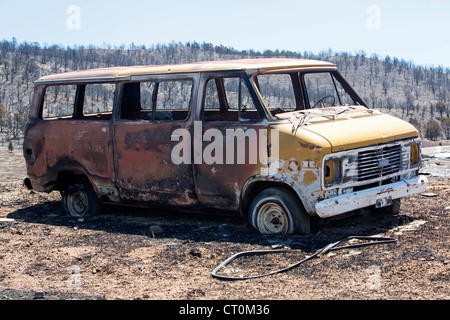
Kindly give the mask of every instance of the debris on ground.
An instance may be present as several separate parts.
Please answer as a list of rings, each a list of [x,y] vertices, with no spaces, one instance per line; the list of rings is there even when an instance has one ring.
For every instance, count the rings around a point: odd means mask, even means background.
[[[12,154],[3,146],[0,157],[7,158],[18,165],[2,162],[0,179],[0,300],[32,299],[51,300],[143,299],[158,300],[226,300],[391,299],[422,299],[445,300],[450,298],[449,274],[450,260],[450,175],[430,173],[427,193],[437,194],[432,197],[417,195],[404,199],[399,213],[394,215],[376,213],[356,214],[340,219],[319,220],[312,219],[311,235],[264,236],[249,228],[239,216],[230,216],[186,213],[107,206],[104,214],[79,220],[62,213],[60,193],[43,194],[28,191],[22,184],[24,172],[20,151],[15,150]],[[334,254],[330,252],[324,258],[312,260],[301,267],[274,276],[235,282],[221,281],[211,276],[211,271],[228,257],[241,251],[286,249],[286,254],[247,258],[228,272],[232,275],[244,269],[256,274],[290,265],[301,257],[311,255],[328,244],[352,235],[395,237],[399,242],[360,249],[350,249]],[[436,165],[433,169],[441,168],[445,172],[446,168]]]

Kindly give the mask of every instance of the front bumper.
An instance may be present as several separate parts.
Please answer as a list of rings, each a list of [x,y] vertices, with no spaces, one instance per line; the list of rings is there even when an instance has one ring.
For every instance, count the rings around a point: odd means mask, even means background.
[[[423,192],[427,189],[428,181],[425,176],[418,176],[416,177],[386,185],[381,186],[355,192],[348,193],[318,202],[315,206],[317,215],[322,218],[327,218],[339,215],[354,210],[371,206],[382,207],[391,204],[392,200]]]

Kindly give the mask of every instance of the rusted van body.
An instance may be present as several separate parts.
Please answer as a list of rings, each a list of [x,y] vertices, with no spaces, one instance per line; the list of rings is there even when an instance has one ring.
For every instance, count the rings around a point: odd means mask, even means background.
[[[81,216],[98,213],[102,203],[148,206],[168,206],[189,211],[193,210],[238,212],[261,233],[309,233],[309,216],[330,217],[363,208],[398,210],[400,198],[426,190],[427,179],[419,174],[421,163],[421,143],[416,129],[404,121],[369,108],[338,71],[335,65],[328,62],[298,59],[247,59],[172,65],[105,68],[52,75],[37,79],[25,135],[24,150],[28,176],[24,184],[40,192],[62,191],[64,209],[72,215]]]

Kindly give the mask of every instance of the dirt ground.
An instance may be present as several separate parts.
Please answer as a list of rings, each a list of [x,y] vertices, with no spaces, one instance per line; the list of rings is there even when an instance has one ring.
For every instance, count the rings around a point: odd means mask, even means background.
[[[446,300],[450,298],[450,254],[449,250],[450,202],[450,177],[438,174],[441,167],[448,170],[448,162],[436,161],[423,169],[431,168],[433,172],[428,172],[430,185],[426,193],[403,199],[400,214],[392,215],[359,212],[343,219],[313,220],[312,231],[309,236],[262,236],[246,226],[239,217],[185,213],[177,213],[108,206],[102,215],[81,220],[62,214],[59,193],[43,194],[27,190],[22,186],[25,170],[21,150],[10,153],[6,147],[0,147],[0,300],[22,300],[35,299],[58,300],[134,299],[155,300],[331,300],[377,299]],[[376,236],[395,237],[399,242],[331,252],[284,273],[251,280],[225,281],[211,277],[212,270],[227,258],[241,251],[291,248],[287,253],[244,258],[229,265],[222,274],[232,276],[255,275],[282,268],[302,259],[328,244],[352,236]]]

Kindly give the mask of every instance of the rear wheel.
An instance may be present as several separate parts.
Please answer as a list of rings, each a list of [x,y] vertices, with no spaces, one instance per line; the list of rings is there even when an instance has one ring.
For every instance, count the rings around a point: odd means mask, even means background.
[[[62,196],[62,201],[63,209],[73,217],[83,217],[95,215],[101,213],[101,203],[97,198],[94,191],[91,186],[87,183],[75,184],[77,185],[70,186],[63,191]]]
[[[251,205],[249,211],[249,223],[257,230],[263,234],[273,234],[278,235],[298,233],[304,234],[308,234],[310,230],[310,221],[309,216],[304,210],[298,198],[291,191],[281,188],[275,187],[266,189],[256,196]]]

